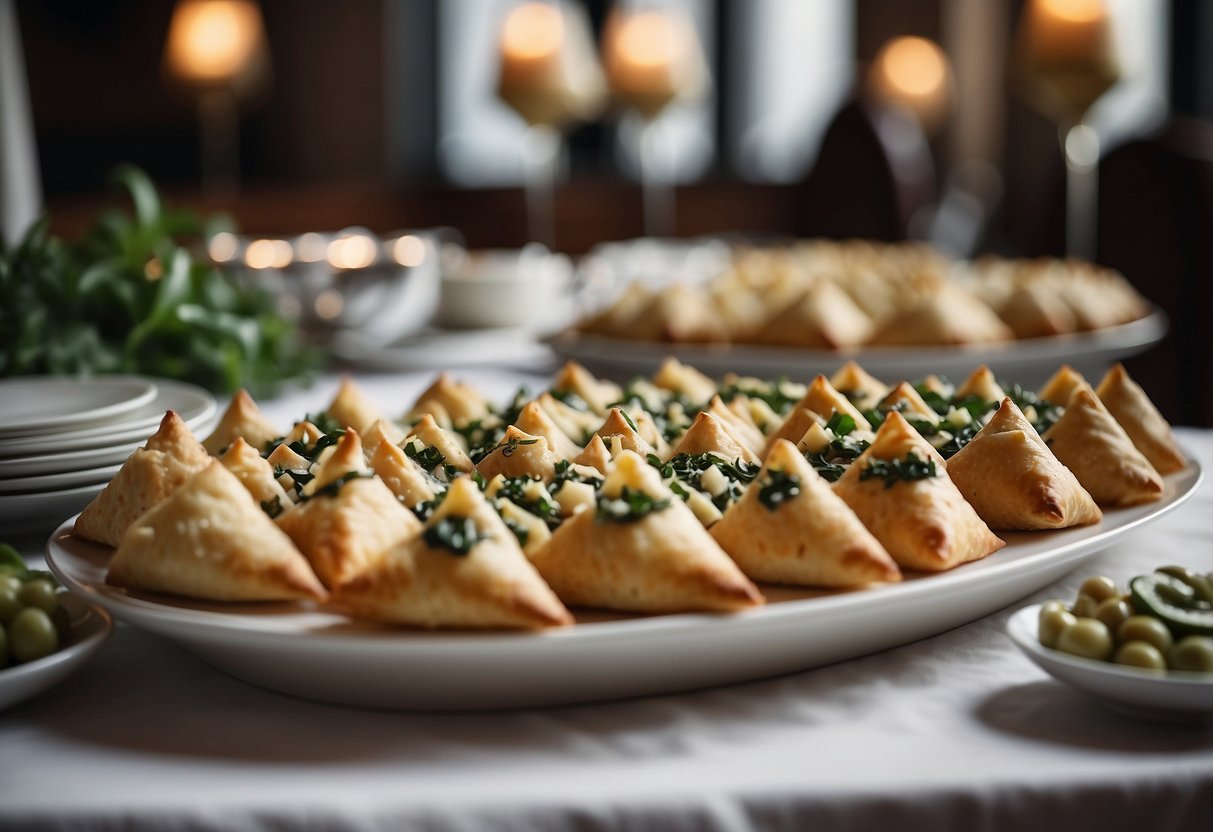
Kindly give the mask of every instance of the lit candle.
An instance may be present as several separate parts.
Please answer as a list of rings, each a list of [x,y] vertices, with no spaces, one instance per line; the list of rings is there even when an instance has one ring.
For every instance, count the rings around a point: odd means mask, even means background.
[[[927,132],[933,132],[944,123],[950,109],[952,80],[949,62],[941,49],[932,41],[918,37],[901,37],[888,42],[879,52],[871,68],[868,81],[871,92],[878,100],[903,107],[913,113]]]
[[[167,67],[175,75],[188,83],[203,87],[220,85],[241,86],[251,82],[264,70],[266,49],[261,14],[258,6],[250,0],[184,0],[175,9],[171,22],[165,57]]]
[[[684,15],[672,9],[627,11],[617,9],[608,21],[604,34],[603,53],[608,83],[613,94],[647,118],[653,118],[675,100],[696,98],[708,87],[706,66],[693,25]]]
[[[507,16],[502,27],[499,45],[499,68],[498,95],[532,125],[560,126],[569,120],[592,118],[602,98],[604,85],[590,45],[591,41],[584,20],[571,11],[559,6],[541,2],[529,2],[515,8]]]
[[[1041,85],[1039,93],[1049,99],[1038,102],[1046,109],[1064,109],[1064,115],[1071,119],[1082,115],[1119,77],[1119,67],[1115,52],[1109,16],[1102,0],[1030,0],[1024,12],[1019,39],[1020,62],[1032,82]]]

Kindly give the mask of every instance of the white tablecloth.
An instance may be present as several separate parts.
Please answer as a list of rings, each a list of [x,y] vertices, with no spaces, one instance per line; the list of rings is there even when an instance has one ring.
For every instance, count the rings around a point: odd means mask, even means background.
[[[1017,651],[1002,630],[1013,606],[959,629],[897,649],[792,676],[700,692],[613,703],[505,713],[441,715],[374,712],[313,703],[261,690],[221,674],[167,641],[122,624],[96,658],[60,687],[0,714],[0,829],[245,830],[534,830],[965,829],[1213,829],[1213,724],[1151,723],[1121,715],[1050,679]],[[1102,571],[1121,581],[1168,561],[1213,571],[1213,492],[1207,484],[1189,503],[1025,602],[1072,595],[1084,576]],[[429,379],[396,376],[361,379],[374,398],[393,412],[402,409]],[[269,404],[266,411],[280,422],[324,406],[337,383],[332,377],[313,389]],[[1184,430],[1180,436],[1207,469],[1213,462],[1213,432]],[[461,373],[497,395],[507,395],[517,378]]]

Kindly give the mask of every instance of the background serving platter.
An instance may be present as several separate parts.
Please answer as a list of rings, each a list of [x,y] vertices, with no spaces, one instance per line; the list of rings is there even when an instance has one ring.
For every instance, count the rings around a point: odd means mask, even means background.
[[[961,346],[868,347],[834,351],[736,344],[697,344],[639,341],[567,331],[547,339],[558,358],[576,360],[594,372],[619,379],[655,372],[668,354],[715,378],[729,372],[766,378],[784,376],[804,382],[817,373],[830,374],[848,360],[857,360],[870,374],[887,381],[921,378],[925,368],[959,382],[981,364],[988,364],[999,378],[1012,378],[1030,389],[1043,384],[1064,361],[1080,372],[1098,378],[1111,362],[1140,353],[1165,337],[1168,327],[1167,317],[1155,308],[1147,316],[1125,324],[1094,331],[998,343]]]
[[[1167,478],[1163,500],[1148,505],[1108,511],[1098,525],[1052,532],[1005,534],[1009,546],[987,558],[937,575],[909,577],[904,583],[845,593],[824,593],[764,586],[766,607],[732,615],[685,614],[647,617],[579,615],[576,627],[539,633],[419,632],[356,622],[305,604],[210,604],[130,592],[104,584],[110,549],[72,536],[73,518],[63,523],[48,542],[46,556],[50,569],[68,588],[108,610],[116,618],[178,642],[221,671],[254,684],[295,695],[345,704],[395,709],[454,710],[526,707],[602,700],[699,688],[778,675],[863,655],[932,635],[984,616],[1048,584],[1135,529],[1174,510],[1194,492],[1203,476],[1197,463]]]

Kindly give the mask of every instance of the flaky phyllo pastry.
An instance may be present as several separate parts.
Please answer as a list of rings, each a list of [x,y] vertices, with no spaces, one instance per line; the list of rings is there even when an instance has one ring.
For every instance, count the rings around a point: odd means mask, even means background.
[[[871,445],[848,469],[835,486],[837,492],[902,568],[926,571],[941,571],[966,562],[980,559],[1003,547],[1006,543],[993,534],[947,476],[943,460],[931,445],[897,412],[889,413]]]
[[[304,486],[299,506],[277,517],[278,525],[304,554],[324,585],[332,589],[355,577],[388,547],[417,532],[420,523],[383,482],[366,467],[358,434],[351,430],[345,433],[328,459],[316,470],[314,478]]]
[[[758,461],[757,455],[747,447],[738,442],[719,419],[710,413],[701,411],[673,450],[672,457],[682,454],[697,455],[710,452],[728,461],[739,459],[744,462],[753,463]]]
[[[603,483],[596,511],[580,511],[563,523],[531,561],[565,604],[636,612],[735,611],[763,603],[762,595],[710,536],[691,511],[662,482],[656,471],[632,451],[623,451],[615,460],[615,469]]]
[[[237,437],[219,458],[224,467],[235,474],[245,488],[268,513],[279,513],[290,508],[293,504],[289,495],[281,483],[275,478],[273,466],[242,438]]]
[[[425,525],[383,552],[367,570],[334,590],[333,602],[357,617],[390,623],[429,627],[534,629],[572,624],[572,617],[528,562],[515,537],[468,476],[454,480],[444,500]]]
[[[326,598],[326,592],[298,550],[241,485],[238,479],[217,461],[212,461],[151,510],[141,516],[129,529],[110,561],[106,582],[123,588],[170,593],[194,598],[223,601],[270,601]]]
[[[283,434],[266,419],[252,398],[245,389],[240,389],[233,397],[215,429],[202,443],[208,454],[218,455],[237,438],[242,438],[251,446],[259,451],[271,441]]]
[[[782,438],[774,444],[760,473],[745,494],[710,531],[711,535],[734,560],[746,575],[755,580],[825,587],[859,587],[870,583],[900,581],[901,573],[891,557],[823,478],[807,462],[795,446]]]
[[[558,459],[549,447],[546,439],[541,436],[532,436],[511,425],[506,432],[501,442],[476,466],[476,470],[487,480],[499,475],[507,477],[525,477],[550,482],[555,478],[555,466]]]
[[[1141,388],[1129,375],[1122,364],[1117,363],[1106,374],[1096,390],[1099,399],[1125,431],[1135,446],[1150,462],[1159,473],[1166,474],[1182,470],[1186,465],[1186,459],[1181,451],[1168,423]]]
[[[142,514],[168,497],[190,477],[209,463],[210,457],[187,426],[174,411],[167,411],[157,432],[128,458],[113,479],[82,512],[75,522],[74,533],[82,537],[117,547],[132,523]]]
[[[1006,397],[997,412],[967,445],[947,461],[947,474],[982,519],[993,529],[1040,529],[1061,528],[1098,522],[1102,515],[1095,502],[1071,472],[1059,461],[1013,401]]]
[[[1086,382],[1075,388],[1068,401],[1063,415],[1043,436],[1055,456],[1072,471],[1082,485],[1099,504],[1117,506],[1135,505],[1160,499],[1164,489],[1163,481],[1149,461],[1135,446],[1123,427],[1119,424]]]
[[[347,377],[342,379],[339,389],[325,413],[338,427],[351,428],[365,436],[375,422],[386,417],[383,413],[353,381]]]

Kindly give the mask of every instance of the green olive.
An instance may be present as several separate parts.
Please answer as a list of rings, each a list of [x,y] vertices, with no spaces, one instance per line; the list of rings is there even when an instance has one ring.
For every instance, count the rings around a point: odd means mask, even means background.
[[[49,655],[58,649],[58,637],[51,619],[43,610],[33,607],[26,607],[7,625],[9,644],[12,656],[19,662],[28,662]]]
[[[1116,584],[1112,579],[1106,576],[1094,576],[1085,580],[1078,591],[1080,597],[1087,594],[1099,603],[1119,594]]]
[[[1134,640],[1123,644],[1116,652],[1113,661],[1118,664],[1126,665],[1148,670],[1161,672],[1166,670],[1167,664],[1163,654],[1151,643],[1139,640]]]
[[[26,582],[18,593],[18,598],[23,605],[40,609],[50,615],[58,605],[55,588],[49,581],[39,579]]]
[[[0,575],[0,589],[7,587],[11,588],[13,592],[18,592],[24,584],[19,577],[9,574],[11,575]]]
[[[1113,645],[1111,634],[1103,623],[1094,618],[1080,617],[1076,622],[1062,631],[1058,639],[1056,649],[1069,654],[1102,661],[1106,660],[1112,655]]]
[[[1043,605],[1039,615],[1038,626],[1040,643],[1045,647],[1056,648],[1058,639],[1062,631],[1076,623],[1077,618],[1059,602],[1054,601]]]
[[[1094,618],[1100,602],[1092,596],[1087,594],[1079,594],[1071,610],[1078,618]]]
[[[1123,622],[1133,615],[1133,607],[1118,595],[1107,598],[1101,602],[1096,610],[1095,617],[1106,625],[1111,633],[1116,633]]]
[[[1172,647],[1169,653],[1171,669],[1178,670],[1207,673],[1213,673],[1213,638],[1205,636],[1191,635],[1183,638]]]
[[[7,586],[0,586],[0,623],[8,623],[23,609],[23,605],[18,597],[18,592]]]
[[[1122,643],[1138,640],[1148,642],[1165,655],[1171,649],[1173,638],[1167,626],[1159,619],[1146,615],[1133,615],[1125,620],[1117,630],[1117,639]]]

